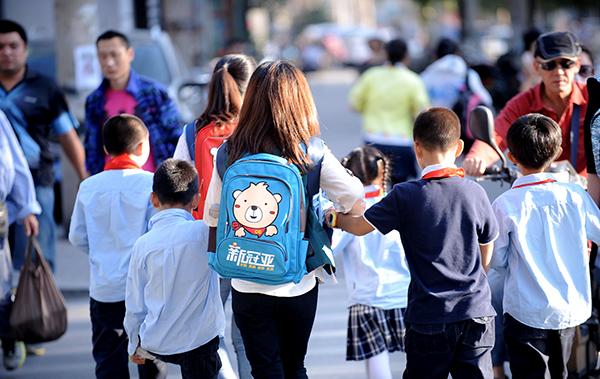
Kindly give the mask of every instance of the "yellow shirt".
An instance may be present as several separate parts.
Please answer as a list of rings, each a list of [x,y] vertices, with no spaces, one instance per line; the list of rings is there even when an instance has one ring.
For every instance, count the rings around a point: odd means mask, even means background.
[[[391,142],[402,139],[411,141],[414,120],[419,113],[430,105],[425,86],[420,77],[405,67],[401,66],[391,66],[373,67],[365,72],[351,90],[349,97],[352,107],[363,115],[363,127],[367,140],[369,135],[374,135],[380,138],[387,138]]]

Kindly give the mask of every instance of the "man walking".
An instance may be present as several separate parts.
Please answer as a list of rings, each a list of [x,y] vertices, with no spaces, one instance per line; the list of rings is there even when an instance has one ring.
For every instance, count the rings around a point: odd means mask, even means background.
[[[150,156],[143,169],[153,172],[160,163],[173,155],[178,139],[182,132],[181,119],[176,107],[161,84],[139,75],[132,69],[131,64],[134,58],[134,52],[126,35],[116,31],[110,30],[100,35],[96,41],[98,56],[104,79],[98,88],[87,97],[85,109],[86,127],[85,149],[86,155],[86,167],[92,175],[102,171],[106,160],[101,134],[102,126],[107,119],[115,115],[123,113],[133,114],[141,118],[149,130],[150,138]]]
[[[75,130],[79,124],[70,113],[64,97],[56,84],[50,79],[28,69],[26,63],[28,54],[27,35],[22,26],[10,20],[0,20],[0,107],[6,115],[15,132],[28,164],[35,186],[36,197],[41,207],[41,212],[38,216],[40,233],[38,239],[46,259],[53,269],[55,265],[55,224],[53,216],[54,208],[54,184],[55,176],[53,165],[57,157],[51,148],[51,138],[56,137],[81,180],[87,176],[84,164],[84,150]],[[14,229],[14,240],[13,253],[14,265],[17,270],[22,266],[26,241],[22,225],[16,225]]]

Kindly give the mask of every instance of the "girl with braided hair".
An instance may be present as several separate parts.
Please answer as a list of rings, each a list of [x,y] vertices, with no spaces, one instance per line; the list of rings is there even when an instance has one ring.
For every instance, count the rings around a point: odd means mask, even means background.
[[[405,328],[403,318],[403,312],[407,305],[407,294],[410,276],[399,234],[395,231],[385,235],[376,230],[361,237],[335,229],[333,242],[334,254],[343,256],[343,265],[349,298],[346,360],[365,360],[368,378],[392,378],[389,361],[389,353],[396,351],[404,351],[404,340]],[[381,200],[389,188],[391,167],[389,161],[382,152],[371,146],[363,146],[355,149],[341,161],[342,165],[360,179],[365,188],[365,201],[367,207]]]

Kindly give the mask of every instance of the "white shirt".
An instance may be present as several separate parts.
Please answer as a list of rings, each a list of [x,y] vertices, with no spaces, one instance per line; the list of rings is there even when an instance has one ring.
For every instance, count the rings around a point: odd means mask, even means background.
[[[363,197],[363,186],[359,179],[350,175],[327,147],[325,146],[320,175],[320,187],[325,192],[328,199],[332,201],[336,209],[343,214],[349,212],[357,201]],[[304,294],[311,290],[316,284],[316,270],[304,276],[299,284],[291,283],[279,285],[266,285],[232,278],[232,286],[237,292],[258,293],[281,297],[292,297]],[[208,190],[205,204],[203,221],[209,226],[216,227],[218,223],[218,218],[221,195],[222,182],[215,165]]]
[[[125,300],[125,285],[131,250],[135,242],[147,229],[147,223],[154,211],[150,202],[153,174],[140,169],[126,169],[103,171],[84,180],[80,185],[72,215],[69,233],[69,241],[89,254],[90,268],[90,297],[101,302],[116,302]]]
[[[217,336],[224,336],[225,318],[219,291],[218,275],[208,267],[207,253],[208,227],[201,221],[195,221],[191,213],[181,209],[168,209],[159,212],[150,220],[148,233],[139,238],[134,247],[127,281],[126,310],[124,326],[129,339],[128,351],[131,356],[139,343],[142,348],[152,353],[171,355],[190,351],[207,343]]]
[[[185,130],[179,138],[172,158],[177,159],[184,160],[188,162],[193,162],[190,155],[185,133]]]
[[[384,235],[376,230],[360,237],[335,229],[333,239],[333,250],[336,257],[342,254],[345,280],[349,296],[349,305],[362,304],[385,309],[405,308],[407,304],[407,294],[410,281],[410,275],[399,234],[396,230]],[[383,197],[366,198],[367,208],[379,201]],[[366,186],[365,192],[376,190],[376,186]]]
[[[576,326],[587,320],[591,313],[591,295],[588,262],[587,239],[600,243],[600,211],[586,192],[576,184],[554,182],[514,188],[521,185],[539,182],[554,177],[550,174],[536,174],[522,177],[516,180],[511,189],[498,197],[492,204],[500,227],[500,235],[495,243],[491,267],[508,268],[504,286],[503,310],[520,322],[533,328],[558,330]]]

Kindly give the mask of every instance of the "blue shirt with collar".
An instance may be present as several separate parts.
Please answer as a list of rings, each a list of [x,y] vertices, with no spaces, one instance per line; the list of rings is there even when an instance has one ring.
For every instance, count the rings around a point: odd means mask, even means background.
[[[549,179],[557,179],[551,174],[542,173],[524,176],[516,180],[512,189],[504,193],[494,201],[493,208],[500,226],[500,234],[495,244],[491,267],[508,268],[503,291],[506,295],[503,301],[504,311],[520,322],[533,328],[558,330],[576,326],[587,320],[591,313],[591,295],[587,241],[600,242],[600,211],[588,194],[576,184],[556,182],[539,183]]]
[[[498,234],[497,224],[486,193],[476,182],[459,177],[446,177],[426,180],[422,179],[396,184],[388,195],[367,210],[363,217],[384,235],[396,229],[400,234],[410,272],[411,281],[408,292],[408,305],[405,319],[410,323],[442,324],[495,315],[491,302],[491,292],[481,262],[480,244],[486,244],[494,241]],[[433,170],[457,166],[451,165],[427,166],[423,171],[423,175]]]
[[[209,268],[207,253],[208,227],[204,222],[195,220],[187,210],[173,208],[160,211],[150,219],[148,232],[137,240],[133,250],[127,281],[126,310],[124,326],[129,339],[128,351],[131,356],[139,344],[144,350],[163,355],[171,355],[190,351],[207,343],[217,336],[224,336],[225,317],[220,296],[218,275]]]
[[[154,80],[141,76],[131,69],[130,76],[125,91],[132,95],[137,102],[135,114],[143,121],[148,129],[152,152],[157,167],[166,159],[172,157],[177,143],[182,131],[182,122],[178,110],[163,86]],[[107,119],[105,108],[106,99],[105,94],[109,86],[108,80],[104,79],[98,88],[87,97],[85,108],[85,120],[86,132],[84,144],[86,155],[86,166],[91,175],[102,171],[105,163],[105,154],[103,149],[102,132],[102,126]]]
[[[101,302],[116,302],[125,300],[126,277],[132,248],[138,237],[147,231],[148,222],[154,211],[150,201],[150,195],[152,191],[153,174],[139,169],[106,170],[105,171],[85,179],[80,185],[73,211],[69,233],[69,241],[89,254],[90,266],[90,297]]]
[[[9,224],[17,220],[20,220],[31,214],[37,214],[41,213],[41,209],[35,197],[35,190],[31,174],[17,138],[14,133],[11,126],[4,113],[0,110],[0,201],[5,202],[7,206]]]

